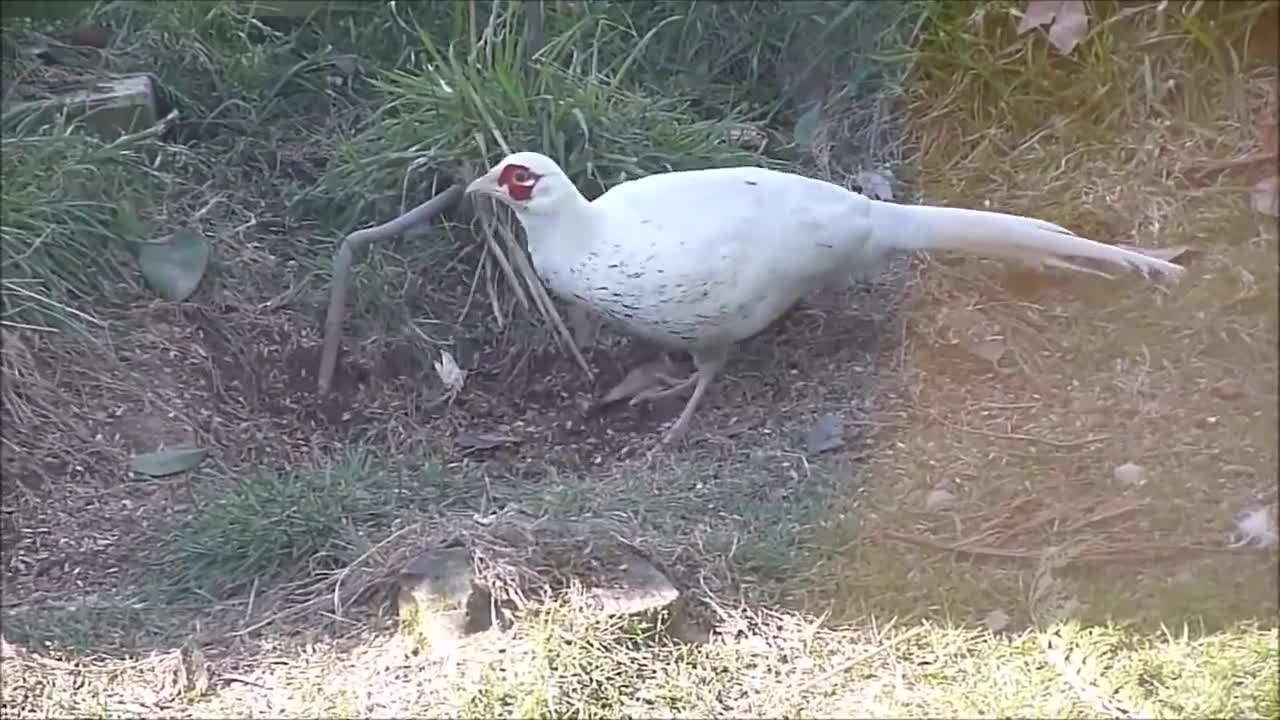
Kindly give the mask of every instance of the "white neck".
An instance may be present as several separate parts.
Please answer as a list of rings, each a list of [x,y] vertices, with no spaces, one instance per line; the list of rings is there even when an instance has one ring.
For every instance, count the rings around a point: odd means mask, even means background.
[[[576,192],[551,208],[540,208],[534,211],[526,210],[516,212],[525,230],[531,257],[540,271],[553,259],[564,261],[575,259],[588,252],[597,238],[598,210],[580,194]]]

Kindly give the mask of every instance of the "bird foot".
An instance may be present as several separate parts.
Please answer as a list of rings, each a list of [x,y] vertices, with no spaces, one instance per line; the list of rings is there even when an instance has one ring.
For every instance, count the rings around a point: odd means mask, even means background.
[[[663,451],[673,447],[683,440],[687,434],[689,427],[689,423],[678,420],[662,435],[662,437],[649,448],[645,455],[647,461],[652,462],[655,457]]]
[[[672,378],[667,372],[677,367],[666,354],[637,366],[627,373],[623,380],[608,391],[594,406],[600,408],[627,399],[631,399],[629,404],[633,406],[644,400],[662,397],[675,387],[693,380],[684,378]]]
[[[690,423],[688,418],[681,417],[668,429],[659,442],[658,447],[669,447],[678,443],[686,437],[689,429]]]
[[[657,374],[654,378],[655,384],[663,384],[667,386],[660,389],[651,386],[639,391],[629,400],[629,405],[634,406],[642,402],[654,400],[690,391],[696,384],[697,374],[695,373],[685,378],[673,378],[665,374]]]

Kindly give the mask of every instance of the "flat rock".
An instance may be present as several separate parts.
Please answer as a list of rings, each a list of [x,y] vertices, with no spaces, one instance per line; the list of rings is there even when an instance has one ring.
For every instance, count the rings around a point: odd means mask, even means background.
[[[38,108],[46,122],[53,122],[59,113],[65,110],[69,121],[81,121],[88,128],[109,140],[153,126],[157,120],[155,92],[152,80],[149,75],[129,75],[118,77],[101,79],[91,85],[68,91],[53,98],[33,101],[23,106]]]
[[[670,605],[680,597],[680,593],[666,576],[646,559],[634,553],[625,552],[613,567],[605,568],[608,578],[597,586],[583,589],[574,599],[577,606],[605,615],[628,615],[660,610]]]
[[[491,594],[476,583],[471,552],[466,547],[451,547],[425,551],[406,564],[397,577],[398,612],[402,627],[422,638],[430,646],[450,645],[464,636],[487,630],[492,624]]]

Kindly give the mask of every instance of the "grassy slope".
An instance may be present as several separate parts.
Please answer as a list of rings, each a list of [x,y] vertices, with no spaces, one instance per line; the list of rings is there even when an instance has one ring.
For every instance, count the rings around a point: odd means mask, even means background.
[[[1275,78],[1216,45],[1240,36],[1175,7],[1155,21],[1154,9],[1103,25],[1070,62],[1052,56],[1042,37],[1013,38],[1010,5],[995,4],[974,18],[965,10],[938,10],[925,29],[909,90],[924,201],[995,207],[1052,218],[1099,239],[1196,245],[1212,243],[1187,289],[1169,298],[1082,282],[1041,284],[1031,299],[1014,294],[1028,279],[979,264],[931,265],[918,285],[903,406],[885,408],[879,494],[861,514],[876,519],[830,537],[831,558],[815,576],[822,601],[807,609],[750,609],[720,597],[721,635],[707,647],[672,646],[642,624],[586,619],[555,607],[532,615],[497,656],[479,645],[446,657],[425,656],[381,632],[295,646],[266,641],[208,645],[223,680],[209,686],[190,647],[138,659],[107,651],[115,632],[183,635],[143,609],[93,613],[50,607],[6,617],[5,635],[50,641],[65,659],[5,660],[2,698],[7,710],[35,714],[146,712],[307,716],[319,714],[606,715],[992,715],[1087,716],[1143,711],[1162,716],[1279,716],[1273,555],[1211,556],[1205,563],[1071,565],[1070,560],[1221,539],[1224,514],[1275,482],[1275,229],[1245,209],[1243,189],[1221,182],[1204,188],[1177,183],[1194,161],[1233,155],[1252,142],[1248,124],[1274,97]],[[324,142],[338,162],[284,192],[331,237],[398,204],[406,146],[457,148],[479,128],[530,140],[551,127],[573,143],[573,118],[560,116],[506,66],[508,87],[484,87],[486,104],[505,110],[486,118],[472,105],[429,104],[432,88],[408,75],[388,80],[405,111],[360,134],[361,106],[321,93],[298,67],[312,47],[268,51],[247,35],[264,31],[241,17],[138,12],[121,19],[185,62],[166,65],[192,104],[252,129],[209,144],[193,183],[230,188],[242,180],[213,169],[268,152]],[[378,508],[379,473],[359,459],[229,486],[185,532],[177,588],[206,588],[255,575],[267,583],[308,582],[279,557],[329,553],[340,567],[368,550],[348,526],[333,523]],[[675,65],[708,105],[751,86],[798,20],[774,15],[753,34],[725,32],[702,47],[678,34],[654,36],[652,53],[630,70],[639,89]],[[1004,362],[1024,372],[995,376],[935,339],[954,332],[941,309],[974,306],[1012,338]],[[1037,553],[1052,544],[1066,552],[1028,567],[913,549],[881,533],[909,528],[940,543],[954,542],[983,527],[991,544]],[[371,65],[403,63],[415,41],[365,25],[338,23],[331,37],[350,47],[377,47]],[[636,131],[637,111],[587,96],[597,154]],[[644,159],[660,167],[693,141],[698,162],[728,162],[743,151],[713,155],[714,128],[694,128],[682,139],[643,129],[658,151]],[[1061,529],[1115,497],[1143,508],[1138,520]],[[1113,464],[1139,461],[1157,478],[1147,487],[1121,493],[1104,482]],[[919,512],[921,494],[944,481],[960,501],[943,519]],[[1071,441],[1083,434],[1111,436],[1100,448],[1043,448],[991,433]],[[693,34],[728,25],[715,7],[668,25]],[[425,141],[404,125],[434,106],[442,115]],[[365,288],[364,302],[374,306],[412,263]],[[996,608],[1011,617],[1011,632],[992,635],[977,624]],[[461,491],[433,474],[414,477],[419,493]],[[457,169],[475,168],[498,150],[448,157]],[[532,78],[552,92],[591,90],[551,76]],[[618,69],[644,31],[616,37]],[[656,3],[657,20],[680,15],[680,8]],[[388,199],[362,211],[352,198]],[[6,372],[18,366],[6,336]],[[631,19],[637,29],[657,24],[648,17]],[[1255,469],[1222,476],[1225,465]],[[468,17],[449,19],[465,34]],[[602,183],[619,170],[605,163]]]

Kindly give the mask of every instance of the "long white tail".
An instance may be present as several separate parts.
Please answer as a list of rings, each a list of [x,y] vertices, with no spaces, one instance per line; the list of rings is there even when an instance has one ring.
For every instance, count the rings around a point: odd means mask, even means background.
[[[917,205],[905,205],[872,200],[869,216],[872,224],[872,243],[881,247],[903,250],[948,250],[999,259],[1019,260],[1037,267],[1050,266],[1110,277],[1107,273],[1073,263],[1067,258],[1080,258],[1103,262],[1141,274],[1147,280],[1177,281],[1184,271],[1183,267],[1142,253],[1085,239],[1058,225],[1033,218],[985,211]]]

